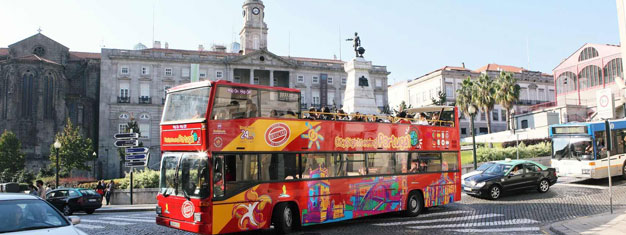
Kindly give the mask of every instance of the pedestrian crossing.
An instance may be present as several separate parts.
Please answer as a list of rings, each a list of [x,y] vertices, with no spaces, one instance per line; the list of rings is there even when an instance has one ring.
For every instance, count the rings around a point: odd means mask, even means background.
[[[542,234],[539,221],[525,218],[512,218],[506,219],[504,215],[495,213],[476,214],[475,211],[470,211],[461,210],[457,211],[448,211],[428,213],[421,215],[410,221],[379,223],[373,224],[375,226],[402,226],[410,230],[426,230],[439,229],[448,233],[508,233],[531,234]]]
[[[81,223],[75,226],[78,228],[85,230],[89,230],[102,229],[109,225],[118,226],[124,226],[135,225],[138,223],[146,223],[155,224],[155,221],[153,213],[142,213],[144,214],[139,214],[121,215],[101,217],[97,219],[87,219],[81,218]]]

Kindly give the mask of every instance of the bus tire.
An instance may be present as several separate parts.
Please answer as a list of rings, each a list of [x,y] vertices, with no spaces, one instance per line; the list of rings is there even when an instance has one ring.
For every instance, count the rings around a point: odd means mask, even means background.
[[[403,214],[408,217],[414,217],[420,214],[424,209],[424,203],[423,194],[419,191],[413,191],[408,195],[407,200],[407,207]]]
[[[299,223],[299,218],[297,210],[293,209],[296,207],[291,205],[287,202],[283,202],[275,206],[272,217],[272,221],[276,234],[285,234],[289,233],[295,229]]]

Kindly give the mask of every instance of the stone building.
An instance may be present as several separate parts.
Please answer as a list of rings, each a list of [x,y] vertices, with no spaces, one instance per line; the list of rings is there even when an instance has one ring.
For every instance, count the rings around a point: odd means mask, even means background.
[[[27,159],[27,168],[36,171],[39,167],[46,166],[50,152],[50,147],[57,132],[61,131],[66,123],[67,118],[82,129],[83,135],[97,141],[98,115],[98,92],[100,84],[100,53],[75,52],[71,51],[65,46],[40,33],[32,36],[10,45],[6,48],[0,48],[0,130],[11,130],[18,136]]]
[[[388,103],[392,108],[396,108],[402,100],[413,107],[419,107],[432,105],[431,98],[436,98],[439,92],[442,91],[446,94],[446,99],[449,104],[455,103],[456,95],[456,90],[460,88],[462,81],[468,77],[477,78],[481,73],[485,73],[492,78],[497,78],[501,71],[511,72],[517,80],[521,88],[520,93],[520,98],[514,109],[516,114],[528,112],[540,107],[548,102],[554,101],[555,96],[553,80],[551,75],[529,70],[514,66],[493,64],[488,64],[476,70],[473,70],[463,67],[446,66],[409,81],[405,81],[389,86],[389,94],[400,94],[405,99],[394,99],[394,103]],[[506,130],[506,110],[497,104],[492,111],[491,120],[491,124],[492,132],[496,132]],[[480,111],[476,114],[475,123],[475,129],[477,134],[483,134],[487,133],[487,127],[486,114]],[[469,117],[461,116],[460,121],[461,136],[466,136],[471,135],[470,128]]]
[[[264,21],[265,7],[261,0],[246,0],[242,6],[244,23],[240,33],[241,50],[237,53],[228,52],[224,46],[214,46],[209,50],[205,50],[201,44],[197,50],[186,50],[170,49],[168,44],[161,48],[160,42],[155,42],[152,48],[139,50],[102,49],[100,122],[99,155],[107,157],[103,162],[107,167],[106,177],[116,177],[123,172],[113,142],[113,134],[126,131],[126,125],[131,117],[138,121],[141,132],[141,141],[150,148],[151,158],[148,164],[150,168],[158,168],[160,161],[159,125],[166,89],[191,81],[195,74],[201,80],[227,80],[235,82],[294,88],[300,89],[302,94],[302,108],[330,106],[340,108],[342,104],[347,75],[344,69],[344,61],[333,59],[325,59],[294,57],[277,55],[268,50],[267,34],[269,29]],[[376,99],[377,106],[381,109],[387,104],[387,78],[389,73],[385,66],[374,65],[369,72]]]

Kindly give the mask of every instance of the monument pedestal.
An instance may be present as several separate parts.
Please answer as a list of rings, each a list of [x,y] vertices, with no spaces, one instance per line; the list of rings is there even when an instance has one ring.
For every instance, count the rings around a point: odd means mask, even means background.
[[[379,114],[378,106],[377,108],[375,98],[373,87],[373,81],[370,80],[369,71],[371,69],[372,65],[371,61],[367,61],[361,57],[357,57],[345,63],[344,68],[348,74],[346,82],[346,87],[343,102],[343,110],[347,113],[353,113],[358,112],[362,114]]]

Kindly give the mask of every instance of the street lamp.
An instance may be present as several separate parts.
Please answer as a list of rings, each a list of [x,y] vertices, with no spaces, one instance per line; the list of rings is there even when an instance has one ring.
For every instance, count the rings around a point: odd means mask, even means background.
[[[96,164],[97,156],[96,152],[92,152],[94,153],[92,154],[94,159],[93,162],[93,174],[95,180],[96,178]]]
[[[58,153],[61,146],[61,144],[58,139],[56,139],[53,145],[56,151],[56,184],[56,188],[59,188],[59,155]]]
[[[474,167],[475,171],[477,168],[477,164],[476,147],[475,139],[474,122],[474,118],[477,111],[476,107],[474,105],[470,105],[468,108],[468,113],[470,114],[470,118],[471,122],[470,121],[471,127],[472,140],[473,148],[473,153]]]

